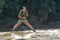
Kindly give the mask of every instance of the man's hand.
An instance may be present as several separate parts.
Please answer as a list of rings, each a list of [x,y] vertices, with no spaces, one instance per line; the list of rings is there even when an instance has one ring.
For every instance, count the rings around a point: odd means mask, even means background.
[[[22,17],[25,19],[27,17]]]
[[[21,19],[23,20],[27,18],[25,17],[18,16],[20,20]]]

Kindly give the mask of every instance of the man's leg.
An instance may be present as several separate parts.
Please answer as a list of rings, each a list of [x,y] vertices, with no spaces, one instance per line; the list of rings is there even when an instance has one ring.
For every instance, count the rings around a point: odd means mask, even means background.
[[[12,30],[15,30],[19,25],[20,24],[15,24]]]
[[[35,29],[31,26],[33,25],[29,24],[29,23],[26,19],[23,23],[25,24],[31,29],[35,32]]]
[[[22,21],[18,20],[17,24],[15,24],[12,30],[14,30],[22,23],[20,22]]]

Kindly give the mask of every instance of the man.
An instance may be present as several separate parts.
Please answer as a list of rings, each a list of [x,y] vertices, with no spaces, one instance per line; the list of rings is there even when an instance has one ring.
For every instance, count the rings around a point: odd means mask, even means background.
[[[18,16],[19,19],[16,25],[15,24],[12,30],[15,30],[17,26],[18,27],[21,23],[24,23],[25,24],[35,32],[35,31],[31,25],[29,23],[26,18],[28,17],[28,10],[27,12],[26,7],[23,7],[22,11],[21,9]]]

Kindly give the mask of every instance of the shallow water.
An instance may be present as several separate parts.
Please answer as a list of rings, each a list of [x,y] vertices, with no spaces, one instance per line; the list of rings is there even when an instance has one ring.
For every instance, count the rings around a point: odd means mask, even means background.
[[[16,40],[14,39],[19,40],[60,40],[60,29],[52,29],[48,30],[36,30],[36,32],[31,31],[33,30],[20,31],[15,31],[17,32],[13,31],[15,32],[0,32],[0,39],[3,40]]]

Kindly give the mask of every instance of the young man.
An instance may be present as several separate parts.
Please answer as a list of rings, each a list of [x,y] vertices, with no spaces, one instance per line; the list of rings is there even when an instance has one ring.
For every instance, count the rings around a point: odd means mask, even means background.
[[[31,25],[29,23],[26,18],[28,17],[28,10],[27,12],[26,7],[23,7],[22,11],[21,9],[18,16],[19,19],[16,25],[15,24],[12,30],[15,30],[17,26],[18,27],[21,23],[24,23],[25,24],[35,32],[35,31]]]

